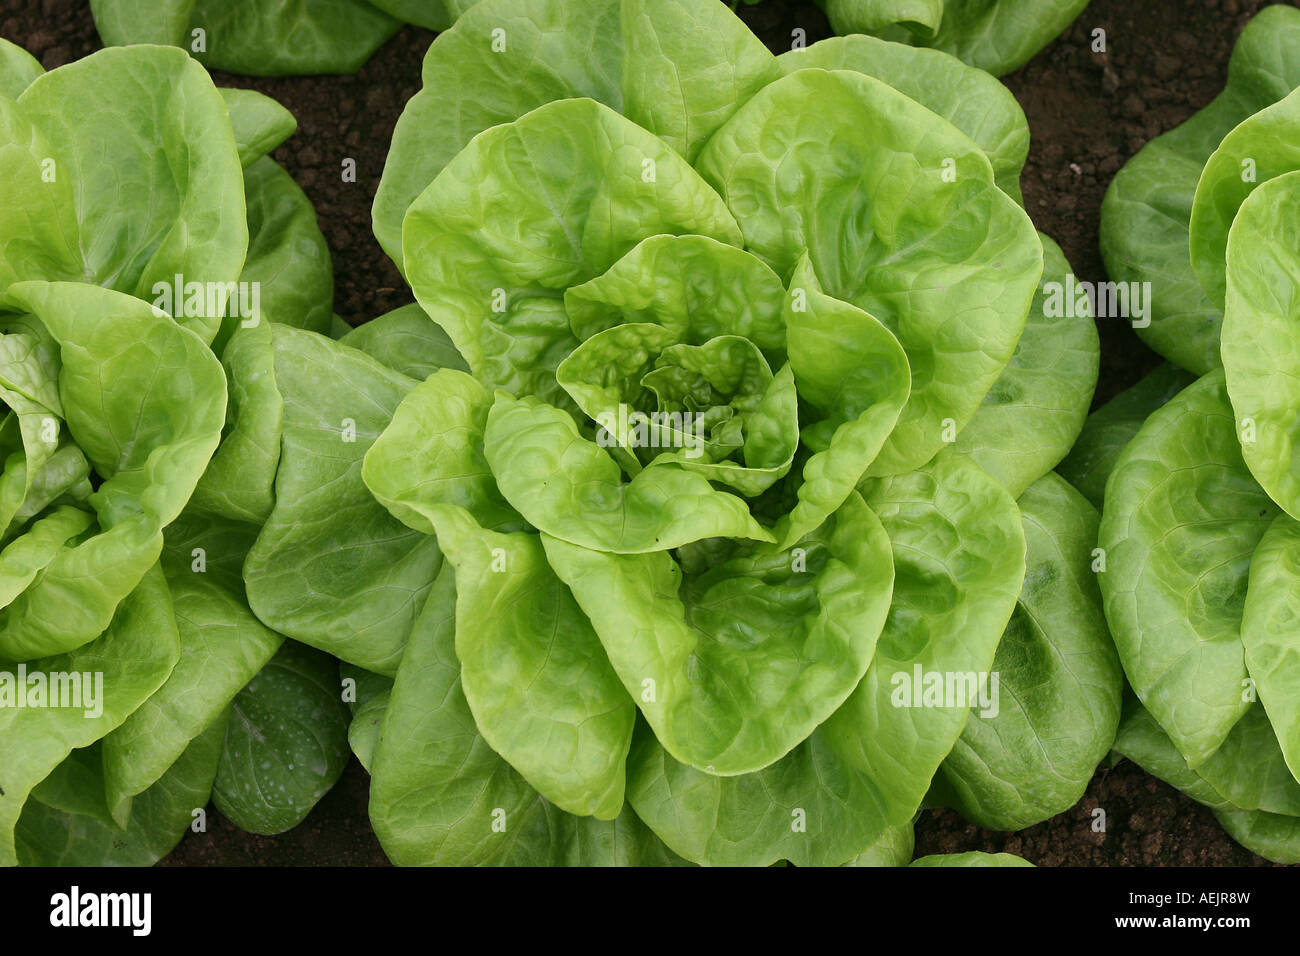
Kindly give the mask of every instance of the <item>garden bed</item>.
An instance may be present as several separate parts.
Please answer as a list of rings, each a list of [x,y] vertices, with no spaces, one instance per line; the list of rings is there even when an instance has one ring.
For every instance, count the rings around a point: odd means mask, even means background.
[[[1105,280],[1097,239],[1099,206],[1110,179],[1145,142],[1182,122],[1221,90],[1233,41],[1264,0],[1095,0],[1073,27],[1023,68],[1005,79],[1027,113],[1033,141],[1022,183],[1026,206],[1037,227],[1058,241],[1081,280]],[[420,61],[433,34],[407,26],[355,76],[261,79],[215,74],[217,84],[257,89],[279,100],[298,117],[299,132],[273,154],[309,195],[334,255],[337,313],[355,325],[412,300],[411,293],[372,235],[370,209],[398,114],[420,85]],[[950,811],[925,812],[916,826],[917,855],[977,850],[1014,852],[1039,865],[1236,865],[1265,863],[1232,841],[1207,809],[1127,763],[1099,771],[1083,799],[1071,811],[1022,832],[998,834],[972,826]],[[368,776],[354,760],[338,785],[301,826],[277,838],[250,836],[212,813],[207,834],[191,834],[164,863],[175,865],[220,864],[379,865],[387,862],[366,821]],[[81,57],[100,46],[87,6],[77,0],[0,3],[0,35],[29,49],[48,70]],[[1159,362],[1123,321],[1101,321],[1102,362],[1097,405],[1135,382]],[[812,3],[769,0],[758,7],[742,7],[740,14],[774,50],[787,48],[794,28],[803,28],[810,43],[831,33],[824,17]],[[343,182],[342,163],[356,160],[356,183]],[[1092,51],[1096,29],[1104,29],[1107,53]],[[1105,810],[1105,833],[1093,830],[1096,809]]]

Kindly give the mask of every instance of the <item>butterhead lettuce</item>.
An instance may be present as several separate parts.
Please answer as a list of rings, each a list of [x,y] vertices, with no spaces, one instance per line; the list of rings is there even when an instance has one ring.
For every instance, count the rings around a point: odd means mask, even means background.
[[[1087,564],[1095,511],[1051,472],[1081,427],[1098,369],[1093,324],[1049,315],[1046,284],[1063,281],[1070,267],[1021,209],[1016,181],[1028,145],[1023,116],[1000,84],[945,54],[856,35],[773,58],[723,5],[703,0],[605,0],[579,8],[550,0],[485,0],[434,41],[424,64],[425,87],[404,110],[375,206],[375,232],[460,360],[404,363],[419,381],[393,381],[337,487],[359,480],[402,530],[386,533],[394,555],[367,580],[411,582],[384,591],[401,612],[365,618],[400,654],[366,661],[358,646],[340,654],[394,680],[371,697],[355,742],[372,767],[371,820],[397,863],[841,863],[892,860],[926,795],[997,826],[1020,827],[1072,805],[1114,737],[1121,683]],[[984,687],[998,669],[1027,701],[924,700],[927,674]],[[281,631],[311,615],[322,634],[328,601],[258,603],[264,622]],[[275,532],[277,556],[307,544],[313,522]],[[423,536],[440,554],[420,578],[407,559]],[[1002,741],[1049,742],[1040,759],[1013,760]],[[270,554],[246,569],[253,590],[283,563]],[[1046,683],[1075,709],[1064,712],[1030,690]],[[1050,764],[1060,775],[1033,788]]]
[[[1293,147],[1300,128],[1299,96],[1270,76],[1268,105],[1229,90],[1193,123],[1210,142],[1190,207],[1187,269],[1199,282],[1199,296],[1223,316],[1214,336],[1207,330],[1202,343],[1221,364],[1190,384],[1149,415],[1119,456],[1106,486],[1100,545],[1108,554],[1108,570],[1101,578],[1108,618],[1135,697],[1128,705],[1116,750],[1213,808],[1230,835],[1261,855],[1288,863],[1300,858],[1300,743],[1295,702],[1300,673],[1296,621],[1300,560],[1295,442],[1298,296],[1297,223],[1300,219],[1300,156]],[[1266,42],[1270,50],[1294,40],[1295,10],[1271,7],[1258,16],[1238,45],[1238,58]],[[1228,128],[1229,105],[1263,107]],[[1219,116],[1220,127],[1210,127],[1207,114]]]
[[[278,459],[264,440],[280,421],[253,345],[276,322],[319,328],[329,321],[330,263],[311,206],[281,168],[264,155],[293,131],[294,121],[282,107],[258,93],[218,90],[203,69],[180,50],[152,46],[107,50],[47,74],[5,43],[0,92],[0,428],[0,864],[149,864],[168,852],[202,813],[215,785],[226,813],[247,828],[282,829],[297,822],[337,777],[346,749],[335,662],[324,655],[291,645],[255,617],[245,596],[242,564],[267,513]],[[274,718],[256,712],[259,671],[283,657],[309,658],[313,674],[335,673],[321,692],[291,695],[318,719],[333,706],[340,731],[319,760],[300,762],[301,791],[280,799],[280,782],[235,765],[281,747]],[[221,797],[253,790],[278,802],[278,817],[259,813],[258,802]],[[229,293],[256,288],[251,312],[236,308]],[[258,754],[239,744],[240,732],[257,737]]]

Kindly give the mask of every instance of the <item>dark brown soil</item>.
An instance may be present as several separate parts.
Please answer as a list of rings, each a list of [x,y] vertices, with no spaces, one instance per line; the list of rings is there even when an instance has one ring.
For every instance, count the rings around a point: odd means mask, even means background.
[[[207,834],[190,834],[171,855],[161,861],[160,866],[390,866],[369,824],[368,803],[369,775],[354,758],[336,786],[317,806],[304,822],[292,830],[274,837],[257,836],[242,831],[213,808],[209,808]]]
[[[1098,281],[1106,278],[1097,246],[1098,208],[1111,177],[1144,142],[1182,122],[1221,90],[1233,41],[1264,0],[1095,0],[1074,26],[1023,69],[1005,79],[1028,115],[1034,141],[1022,183],[1027,207],[1037,226],[1057,239],[1081,279]],[[411,300],[410,293],[371,235],[370,209],[394,125],[404,103],[419,87],[419,65],[433,34],[406,27],[355,76],[256,80],[217,74],[218,84],[254,88],[278,99],[298,117],[299,133],[275,153],[313,201],[335,258],[336,311],[354,325]],[[1040,825],[1014,834],[993,833],[968,824],[951,811],[926,811],[917,827],[917,854],[979,850],[1015,852],[1040,865],[1248,865],[1265,863],[1227,838],[1209,811],[1124,762],[1098,773],[1078,807]],[[356,763],[303,825],[274,839],[243,834],[213,811],[208,834],[189,836],[165,865],[383,865],[386,861],[367,823],[367,775]],[[83,0],[0,0],[0,35],[27,48],[49,69],[83,56],[100,46]],[[739,12],[772,49],[788,49],[793,28],[804,28],[809,43],[830,34],[824,15],[807,0],[768,0]],[[1158,361],[1123,322],[1104,323],[1098,404],[1132,384]],[[345,157],[357,160],[358,183],[343,183],[340,172]],[[1105,29],[1108,53],[1090,51],[1093,29]],[[1106,833],[1092,831],[1095,808],[1106,810]]]

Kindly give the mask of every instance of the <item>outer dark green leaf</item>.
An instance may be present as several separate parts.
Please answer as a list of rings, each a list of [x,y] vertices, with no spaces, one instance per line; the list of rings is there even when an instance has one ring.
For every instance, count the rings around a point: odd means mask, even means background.
[[[349,327],[339,339],[341,343],[368,353],[395,371],[421,382],[434,372],[444,368],[469,371],[464,361],[443,329],[438,325],[416,304],[410,304],[373,319],[353,329]]]
[[[325,333],[332,317],[333,272],[329,249],[317,224],[316,213],[307,197],[283,168],[270,158],[264,157],[244,170],[250,242],[240,282],[258,284],[261,314],[255,318]],[[242,323],[251,323],[254,319],[240,318]]]
[[[113,821],[103,801],[103,779],[96,764],[85,762],[99,757],[99,748],[75,752],[38,789],[23,810],[16,835],[22,866],[150,866],[171,852],[194,823],[196,811],[204,809],[209,801],[226,726],[224,715],[189,745],[161,778],[133,800],[129,825],[122,829]],[[74,788],[80,802],[92,801],[92,806],[64,807],[48,801],[50,787],[60,775],[67,777],[62,786]]]
[[[245,831],[266,834],[278,834],[299,824],[341,775],[348,757],[348,712],[341,700],[337,663],[325,654],[287,641],[267,666],[234,699],[213,793],[215,805]]]
[[[283,643],[283,637],[262,625],[248,608],[239,569],[257,533],[253,527],[226,521],[197,520],[186,515],[168,529],[163,564],[179,631],[181,656],[165,684],[133,713],[123,725],[105,738],[103,752],[104,775],[109,809],[117,823],[124,827],[132,812],[131,799],[156,783],[195,740],[224,715],[235,695],[257,675]]]
[[[1135,385],[1123,392],[1089,415],[1074,446],[1057,470],[1098,509],[1102,507],[1106,483],[1122,450],[1137,433],[1147,418],[1195,380],[1194,375],[1165,362]]]
[[[91,9],[105,45],[164,43],[183,46],[211,69],[262,76],[355,72],[401,25],[398,21],[363,0],[302,0],[292,3],[265,4],[249,0],[167,0],[160,4],[142,5],[134,0],[92,0]],[[196,47],[195,30],[203,30],[203,49]]]
[[[275,488],[276,504],[249,556],[245,570],[250,605],[264,623],[281,633],[379,673],[394,673],[405,641],[441,560],[435,541],[402,525],[368,492],[361,475],[363,455],[391,419],[400,399],[416,384],[364,354],[315,334],[276,326],[274,333],[276,379],[284,400],[283,440]]]
[[[1018,501],[1027,544],[1027,572],[1016,609],[998,647],[992,670],[1000,676],[994,714],[976,705],[953,751],[945,760],[941,772],[958,796],[958,808],[978,825],[1001,830],[1019,830],[1065,811],[1077,803],[1113,741],[1119,721],[1123,677],[1102,610],[1101,600],[1092,566],[1099,516],[1073,488],[1053,474],[1033,483]]]
[[[1126,701],[1125,714],[1115,746],[1116,751],[1199,802],[1210,807],[1229,835],[1252,851],[1276,862],[1291,863],[1300,861],[1300,817],[1236,808],[1209,783],[1192,770],[1166,734],[1134,697]]]
[[[219,89],[228,109],[241,163],[246,168],[279,146],[293,134],[297,127],[296,119],[285,107],[270,97],[252,90],[219,87]]]

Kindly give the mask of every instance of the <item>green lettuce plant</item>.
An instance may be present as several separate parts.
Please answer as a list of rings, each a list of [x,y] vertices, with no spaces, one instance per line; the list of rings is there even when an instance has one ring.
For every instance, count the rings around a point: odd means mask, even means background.
[[[267,3],[260,0],[163,0],[147,4],[134,0],[91,0],[90,8],[103,43],[111,46],[152,43],[182,47],[210,69],[260,76],[356,72],[406,21],[435,31],[445,29],[476,0],[302,0],[296,3]]]
[[[397,863],[834,863],[910,858],[910,823],[928,794],[994,826],[1019,827],[1071,806],[1110,745],[1119,713],[1119,675],[1087,568],[1096,512],[1051,471],[1081,428],[1098,370],[1093,323],[1047,315],[1045,283],[1065,281],[1069,265],[1019,208],[1016,182],[1029,143],[1023,116],[1003,86],[945,54],[855,35],[775,57],[714,0],[609,0],[587,5],[489,0],[472,8],[429,49],[424,86],[401,116],[375,206],[375,233],[411,283],[419,303],[334,340],[278,327],[268,337],[283,413],[273,507],[243,568],[251,606],[267,627],[343,658],[357,688],[350,742],[372,772],[371,822]],[[983,675],[998,670],[1000,708],[895,705],[901,682],[916,673]]]
[[[1219,345],[1223,311],[1222,283],[1204,289],[1193,264],[1190,231],[1197,185],[1208,160],[1231,130],[1251,116],[1287,97],[1300,83],[1300,10],[1279,4],[1264,9],[1246,26],[1233,50],[1226,89],[1206,107],[1175,129],[1151,141],[1120,170],[1108,189],[1101,209],[1100,236],[1102,254],[1110,277],[1119,282],[1151,282],[1151,315],[1149,325],[1136,331],[1148,345],[1171,362],[1200,376],[1221,366]],[[1218,231],[1226,235],[1226,223]]]
[[[247,604],[241,566],[271,505],[269,490],[278,456],[258,442],[279,410],[255,400],[265,386],[249,347],[279,322],[322,328],[330,323],[331,266],[310,204],[281,168],[263,155],[294,131],[294,120],[281,106],[256,93],[217,90],[203,68],[179,50],[156,47],[111,49],[46,74],[19,48],[0,41],[0,176],[7,202],[0,212],[0,767],[0,864],[142,864],[162,857],[199,818],[215,788],[217,805],[242,826],[271,832],[299,821],[341,770],[346,719],[333,660],[288,642],[259,622]],[[78,675],[80,703],[33,696],[32,676]],[[239,288],[259,288],[260,309],[250,313],[203,290]],[[298,772],[263,769],[286,756]],[[303,741],[290,721],[309,727],[315,741]]]
[[[1284,862],[1300,861],[1300,717],[1296,709],[1300,672],[1297,596],[1300,592],[1300,532],[1295,445],[1300,396],[1294,384],[1300,365],[1296,326],[1300,268],[1296,225],[1300,220],[1300,93],[1293,93],[1231,128],[1205,162],[1190,210],[1190,258],[1207,300],[1224,310],[1219,346],[1223,368],[1205,374],[1151,414],[1118,458],[1108,482],[1100,541],[1109,565],[1101,579],[1107,614],[1136,699],[1129,702],[1116,749],[1210,807],[1235,839],[1261,855]]]
[[[1064,31],[1088,5],[1088,0],[818,0],[837,35],[863,33],[902,43],[938,49],[951,54],[973,66],[999,76],[1019,68]],[[751,5],[761,0],[744,0]]]

